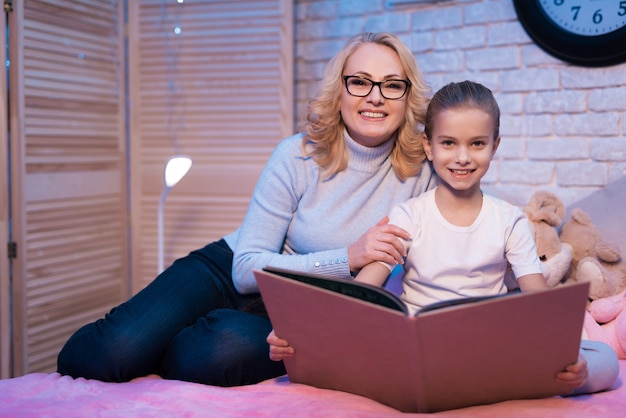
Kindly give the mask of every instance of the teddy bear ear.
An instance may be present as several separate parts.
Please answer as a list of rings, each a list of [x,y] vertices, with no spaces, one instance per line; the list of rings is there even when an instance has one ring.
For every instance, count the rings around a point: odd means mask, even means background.
[[[561,200],[553,193],[546,191],[539,191],[534,193],[524,211],[530,220],[536,222],[544,222],[553,227],[561,226],[565,212],[565,207]]]
[[[591,224],[591,217],[583,210],[579,208],[576,208],[571,211],[571,219],[576,222],[583,225],[587,225]]]
[[[540,209],[542,205],[543,199],[543,191],[536,191],[531,197],[528,204],[524,209],[525,214],[529,217],[530,220],[534,221],[538,221],[541,219],[537,219],[537,213]]]

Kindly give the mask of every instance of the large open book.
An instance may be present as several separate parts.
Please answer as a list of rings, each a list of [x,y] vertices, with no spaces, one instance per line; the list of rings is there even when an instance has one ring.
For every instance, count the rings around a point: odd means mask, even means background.
[[[439,304],[410,317],[403,302],[395,295],[383,289],[355,282],[268,267],[254,272],[271,321],[277,335],[289,341],[296,351],[296,355],[285,360],[285,367],[292,382],[349,392],[371,398],[405,412],[431,412],[514,399],[545,397],[570,393],[571,388],[555,381],[555,374],[577,361],[588,290],[587,283],[562,286],[544,291],[518,293]]]

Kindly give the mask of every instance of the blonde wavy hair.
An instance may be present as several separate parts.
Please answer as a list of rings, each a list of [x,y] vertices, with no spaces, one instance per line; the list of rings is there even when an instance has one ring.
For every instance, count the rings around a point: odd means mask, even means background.
[[[397,137],[391,153],[392,166],[397,176],[402,180],[418,174],[425,156],[422,143],[422,135],[429,90],[423,78],[413,55],[407,46],[396,36],[388,33],[376,33],[366,32],[350,38],[340,52],[330,60],[325,69],[319,92],[315,98],[309,102],[307,119],[302,129],[305,133],[303,140],[304,155],[312,158],[321,168],[323,176],[328,178],[346,169],[348,162],[347,150],[343,139],[345,126],[340,113],[340,99],[343,86],[343,71],[347,61],[357,49],[366,44],[373,43],[389,47],[396,52],[407,77],[411,84],[405,97],[407,101],[404,124],[398,128]]]

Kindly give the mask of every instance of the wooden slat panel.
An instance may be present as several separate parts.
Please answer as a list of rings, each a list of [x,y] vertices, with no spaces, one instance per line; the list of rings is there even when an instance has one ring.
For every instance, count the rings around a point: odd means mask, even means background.
[[[87,0],[26,0],[14,3],[17,16],[10,36],[17,51],[11,63],[11,73],[15,81],[15,112],[20,123],[13,127],[15,153],[12,157],[20,184],[16,194],[16,234],[19,252],[14,276],[15,334],[15,374],[56,371],[56,357],[62,345],[78,327],[97,318],[127,297],[128,281],[126,167],[124,88],[123,1],[111,0],[94,2]]]
[[[285,0],[242,0],[235,2],[211,0],[183,3],[141,0],[129,5],[129,19],[139,24],[129,27],[131,71],[141,75],[131,80],[131,138],[131,168],[140,176],[132,178],[133,291],[139,290],[155,277],[157,265],[157,207],[162,185],[163,166],[170,155],[181,153],[191,156],[194,162],[190,172],[169,194],[164,209],[164,259],[166,264],[234,230],[244,217],[250,195],[263,165],[279,140],[293,132],[292,29],[292,2]],[[180,36],[173,33],[176,27],[181,28]]]

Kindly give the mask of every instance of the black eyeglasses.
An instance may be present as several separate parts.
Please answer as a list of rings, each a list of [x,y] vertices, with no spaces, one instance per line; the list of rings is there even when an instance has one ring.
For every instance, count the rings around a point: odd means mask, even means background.
[[[365,97],[369,95],[374,87],[374,86],[378,86],[382,95],[385,99],[394,100],[402,98],[406,93],[410,85],[410,81],[406,80],[394,79],[377,82],[364,77],[347,75],[343,77],[347,92],[352,96],[361,97]]]

